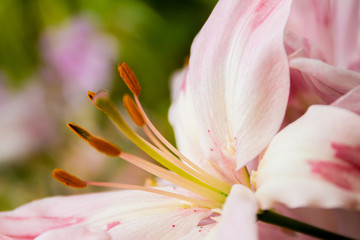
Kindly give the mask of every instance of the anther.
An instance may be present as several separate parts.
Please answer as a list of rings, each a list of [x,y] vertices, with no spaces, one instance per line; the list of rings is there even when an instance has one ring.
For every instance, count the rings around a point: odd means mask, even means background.
[[[139,97],[140,93],[141,90],[140,85],[134,73],[131,69],[125,62],[122,63],[118,65],[118,70],[121,76],[128,87],[132,93],[138,97]]]
[[[93,101],[93,99],[96,94],[94,92],[88,91],[87,94],[90,100]]]
[[[70,129],[81,138],[86,141],[88,141],[91,136],[91,134],[87,131],[81,127],[73,123],[69,123],[67,124]]]
[[[126,93],[123,97],[123,102],[126,109],[129,114],[133,120],[135,124],[141,127],[142,127],[145,125],[145,121],[137,106],[130,96],[127,94]]]
[[[121,154],[121,150],[117,147],[109,142],[105,140],[92,135],[89,132],[77,125],[72,123],[68,123],[68,127],[74,132],[81,138],[87,142],[93,147],[100,152],[110,156],[117,156]]]
[[[70,174],[64,170],[60,169],[54,169],[52,173],[52,176],[57,180],[67,186],[69,186],[75,188],[85,188],[87,185],[88,184],[84,181]]]

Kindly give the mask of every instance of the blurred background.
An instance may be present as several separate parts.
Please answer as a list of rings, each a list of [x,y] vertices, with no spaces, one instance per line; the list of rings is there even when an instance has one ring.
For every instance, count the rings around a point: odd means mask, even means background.
[[[169,82],[172,74],[183,66],[189,54],[191,42],[216,4],[215,0],[65,0],[0,0],[0,206],[0,210],[9,210],[32,200],[48,196],[101,191],[109,189],[93,188],[77,190],[68,188],[52,179],[51,172],[54,168],[63,168],[76,175],[87,180],[98,181],[112,181],[136,184],[142,184],[148,175],[144,172],[126,164],[119,159],[107,157],[97,152],[67,129],[66,122],[75,122],[93,133],[104,137],[132,153],[142,154],[127,140],[117,133],[116,129],[106,117],[90,103],[87,97],[87,91],[109,90],[113,99],[121,108],[123,94],[128,92],[117,71],[117,64],[124,61],[130,65],[136,74],[142,87],[141,101],[152,121],[169,140],[174,143],[172,130],[167,120],[167,113],[170,105]]]

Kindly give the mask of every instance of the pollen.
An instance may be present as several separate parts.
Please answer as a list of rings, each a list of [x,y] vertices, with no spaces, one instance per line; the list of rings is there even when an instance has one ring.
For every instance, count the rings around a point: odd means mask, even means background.
[[[140,95],[141,88],[139,83],[134,73],[129,66],[125,63],[122,63],[118,65],[118,70],[120,74],[120,75],[130,90],[135,96],[139,97]]]
[[[67,186],[69,186],[75,188],[85,188],[87,185],[88,184],[84,181],[70,174],[64,170],[60,169],[54,169],[52,173],[52,176],[57,180]]]
[[[141,127],[145,125],[145,121],[143,117],[135,103],[132,99],[128,94],[125,94],[123,98],[123,102],[126,109],[129,114],[133,120],[135,124]]]

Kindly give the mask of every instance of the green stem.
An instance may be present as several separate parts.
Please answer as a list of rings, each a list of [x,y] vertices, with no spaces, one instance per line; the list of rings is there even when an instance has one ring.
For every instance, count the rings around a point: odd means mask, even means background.
[[[298,232],[315,237],[322,239],[346,240],[351,240],[352,238],[347,237],[325,230],[316,227],[296,220],[276,213],[271,211],[267,210],[257,214],[257,217],[260,221],[271,224],[286,228]]]

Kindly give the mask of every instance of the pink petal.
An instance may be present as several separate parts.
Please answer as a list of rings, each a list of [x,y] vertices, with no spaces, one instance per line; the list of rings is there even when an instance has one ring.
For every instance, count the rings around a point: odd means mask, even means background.
[[[310,47],[305,45],[306,50],[311,52],[307,54],[313,58],[319,59],[330,62],[332,59],[332,54],[333,44],[330,31],[332,18],[330,17],[331,13],[330,8],[330,2],[328,1],[298,0],[294,0],[292,5],[291,10],[290,16],[287,24],[286,29],[297,34],[301,37],[305,38],[309,42]],[[324,41],[325,38],[328,41]]]
[[[190,91],[196,117],[200,144],[205,157],[221,172],[228,175],[232,175],[236,169],[243,166],[257,155],[268,143],[280,126],[284,115],[289,89],[289,74],[287,60],[283,45],[283,32],[291,1],[251,1],[223,0],[218,3],[213,12],[193,43],[187,77],[187,83],[186,91]]]
[[[263,209],[272,208],[276,202],[282,203],[290,207],[301,207],[305,206],[312,207],[360,209],[360,157],[360,116],[347,110],[335,107],[318,105],[310,107],[305,115],[282,130],[274,139],[269,146],[259,166],[256,178],[256,184],[257,188],[256,195]]]
[[[36,240],[56,240],[73,239],[77,239],[96,240],[110,240],[112,239],[109,234],[108,234],[104,231],[94,231],[84,226],[73,226],[75,227],[64,228],[51,230],[43,234],[36,238]]]
[[[337,20],[334,24],[334,30],[332,33],[334,40],[334,65],[341,67],[348,68],[353,60],[358,57],[359,51],[359,39],[358,34],[360,29],[359,12],[360,2],[357,0],[352,0],[348,1],[333,1],[334,7],[334,18]]]
[[[330,104],[333,106],[344,108],[354,112],[360,115],[360,86],[357,86],[341,97],[337,99],[334,103]]]
[[[325,101],[329,103],[335,100],[355,87],[360,85],[360,74],[354,71],[342,69],[328,64],[319,60],[306,58],[295,58],[290,61],[290,66],[302,72],[311,82],[317,92]]]
[[[235,184],[237,185],[233,185],[232,189],[223,207],[223,210],[219,224],[217,225],[212,234],[212,239],[225,239],[229,240],[236,239],[244,239],[248,240],[257,239],[256,214],[258,210],[256,200],[253,193],[247,188],[239,184]]]
[[[62,229],[53,234],[67,234],[68,231],[73,231],[72,227],[81,225],[86,227],[90,231],[100,232],[103,231],[112,231],[125,222],[133,221],[139,218],[149,216],[155,216],[161,213],[181,212],[187,207],[189,211],[192,209],[183,202],[176,199],[156,194],[136,191],[116,191],[118,192],[99,193],[65,197],[56,197],[39,200],[20,207],[12,211],[0,213],[0,234],[8,237],[33,239],[55,229]],[[201,217],[211,215],[212,211],[200,209],[196,215]],[[82,233],[84,229],[79,229],[76,233]],[[159,229],[156,231],[161,231],[164,229]]]
[[[325,104],[320,98],[309,86],[309,85],[303,77],[301,72],[295,69],[290,69],[290,94],[287,108],[285,117],[282,128],[294,121],[303,115],[307,110],[309,106],[316,104]]]
[[[358,41],[359,19],[359,0],[339,1],[298,0],[294,0],[292,6],[290,16],[287,25],[287,30],[291,31],[306,39],[307,45],[302,46],[308,51],[308,57],[321,60],[339,67],[348,68],[357,55],[359,50]]]

